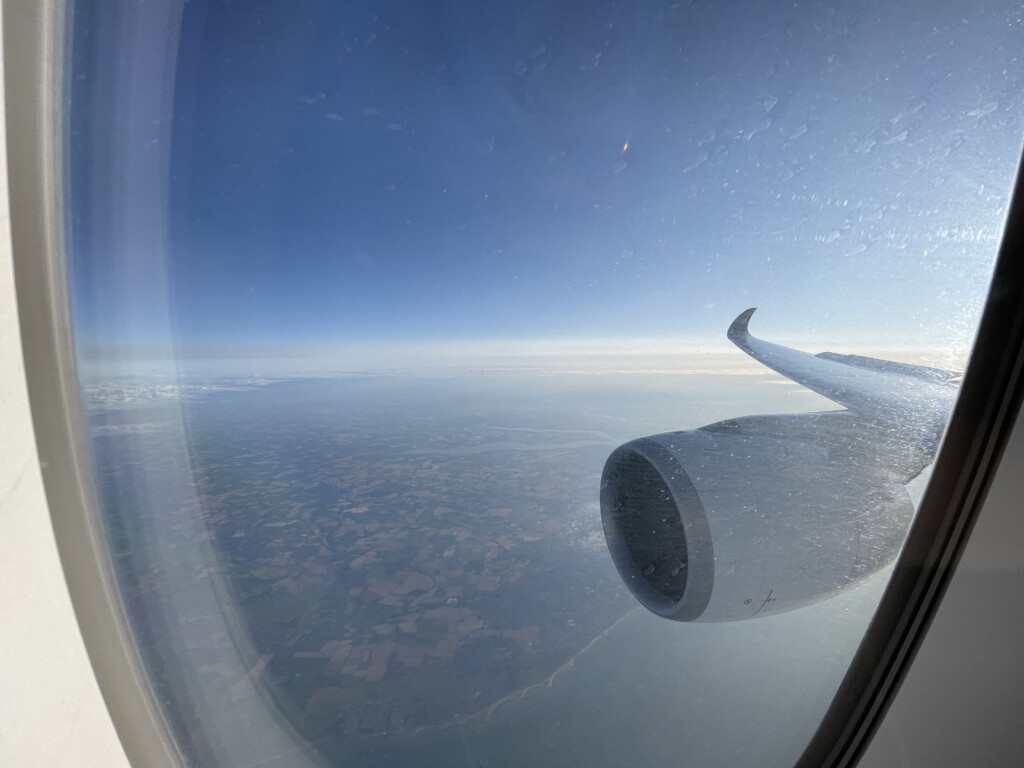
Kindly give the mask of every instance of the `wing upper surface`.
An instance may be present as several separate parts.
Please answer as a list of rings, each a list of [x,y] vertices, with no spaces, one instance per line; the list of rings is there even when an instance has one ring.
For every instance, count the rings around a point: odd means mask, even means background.
[[[858,414],[897,427],[911,427],[920,439],[938,439],[945,426],[957,392],[956,386],[943,378],[944,374],[957,375],[951,372],[887,361],[828,353],[815,355],[761,340],[750,335],[747,325],[757,308],[751,308],[740,314],[729,327],[728,338],[751,357],[784,376]]]
[[[953,371],[874,358],[857,355],[823,352],[816,355],[816,357],[836,361],[850,366],[886,372],[890,372],[939,383],[950,382],[960,376],[962,372]]]

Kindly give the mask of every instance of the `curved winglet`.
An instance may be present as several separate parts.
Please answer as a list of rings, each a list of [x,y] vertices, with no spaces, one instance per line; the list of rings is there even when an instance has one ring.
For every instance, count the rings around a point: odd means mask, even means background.
[[[758,308],[754,307],[748,309],[743,312],[733,321],[728,330],[727,334],[727,338],[740,348],[750,353],[749,342],[750,337],[748,329],[749,321]]]
[[[936,442],[944,427],[957,389],[945,381],[934,381],[916,371],[908,371],[906,366],[885,361],[872,361],[871,365],[856,365],[837,355],[815,355],[761,340],[750,335],[747,325],[757,308],[749,308],[732,322],[727,334],[730,341],[757,361],[799,384],[853,411],[866,416],[882,417],[895,423],[926,423]]]

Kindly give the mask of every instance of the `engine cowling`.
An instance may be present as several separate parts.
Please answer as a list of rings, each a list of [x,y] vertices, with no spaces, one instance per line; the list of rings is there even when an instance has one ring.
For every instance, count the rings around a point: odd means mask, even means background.
[[[932,460],[931,450],[883,425],[861,419],[847,410],[827,413],[744,417],[696,429],[648,436],[622,445],[607,460],[602,477],[601,508],[606,539],[618,572],[638,600],[655,614],[678,621],[731,621],[782,612],[821,601],[861,582],[895,560],[915,510],[903,486]]]

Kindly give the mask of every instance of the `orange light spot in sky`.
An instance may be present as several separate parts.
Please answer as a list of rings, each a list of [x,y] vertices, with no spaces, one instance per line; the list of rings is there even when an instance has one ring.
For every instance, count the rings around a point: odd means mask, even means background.
[[[622,149],[623,153],[627,151],[629,147],[629,142],[628,140],[623,144]]]

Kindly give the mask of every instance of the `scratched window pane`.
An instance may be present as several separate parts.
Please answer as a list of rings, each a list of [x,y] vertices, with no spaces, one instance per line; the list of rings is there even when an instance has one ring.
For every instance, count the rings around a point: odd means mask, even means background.
[[[135,7],[81,0],[73,8],[67,82],[67,239],[76,337],[97,490],[125,607],[162,710],[192,765],[636,765],[753,766],[793,764],[824,714],[872,616],[921,494],[967,359],[995,258],[1024,126],[1019,8],[1014,3],[732,6],[695,2],[152,2]]]

